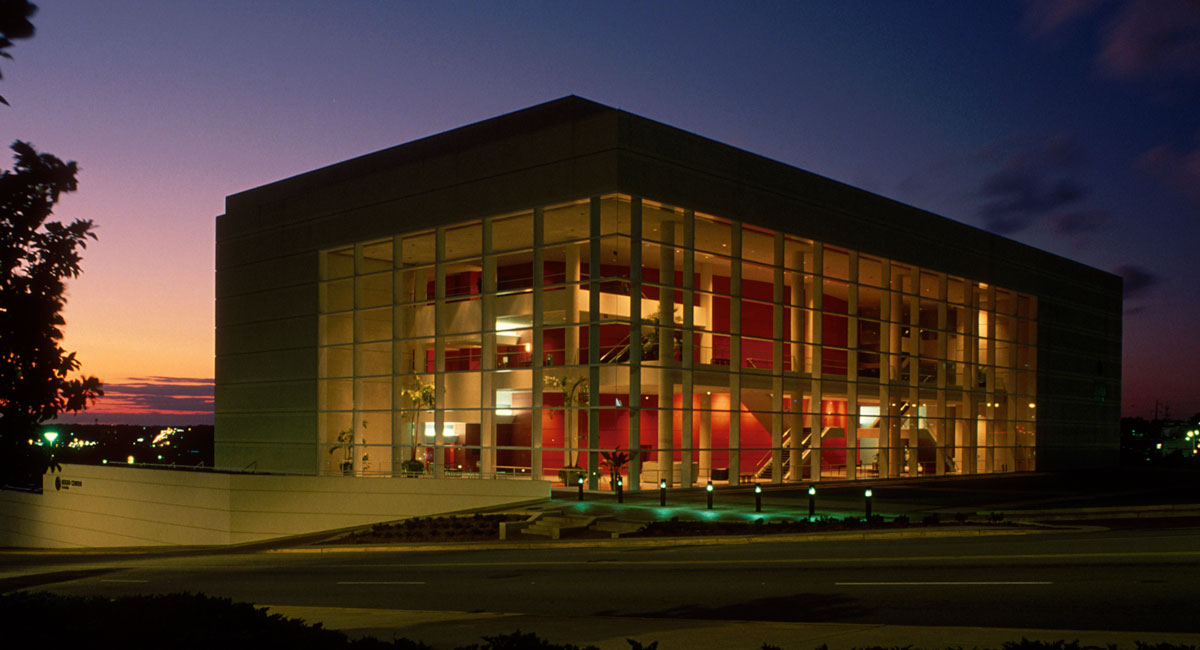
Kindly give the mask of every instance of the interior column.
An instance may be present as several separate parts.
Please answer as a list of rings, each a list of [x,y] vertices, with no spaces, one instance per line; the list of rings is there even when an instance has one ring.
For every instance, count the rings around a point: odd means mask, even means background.
[[[495,422],[496,392],[494,384],[497,346],[496,339],[495,293],[497,286],[496,275],[497,271],[495,258],[491,253],[492,219],[484,219],[482,226],[482,245],[483,257],[481,309],[481,329],[482,333],[480,371],[481,410],[480,415],[480,472],[486,476],[494,475],[496,468],[496,427]],[[540,330],[535,329],[534,340],[540,340]],[[538,355],[538,350],[534,350],[535,359]]]
[[[663,242],[659,247],[658,332],[659,366],[657,447],[661,475],[668,485],[676,485],[676,478],[673,471],[674,445],[673,417],[674,395],[674,382],[670,367],[674,365],[674,288],[675,284],[674,261],[674,223],[664,218],[660,226]]]

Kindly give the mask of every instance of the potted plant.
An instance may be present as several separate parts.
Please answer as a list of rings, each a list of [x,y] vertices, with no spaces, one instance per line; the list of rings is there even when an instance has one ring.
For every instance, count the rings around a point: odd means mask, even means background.
[[[660,336],[661,322],[658,314],[647,318],[643,318],[640,337],[643,361],[660,360]],[[678,357],[683,343],[683,332],[675,329],[671,332],[674,345],[674,356]],[[681,327],[681,324],[676,313],[675,328]],[[682,359],[675,358],[676,362]]]
[[[566,486],[576,485],[579,478],[586,476],[586,470],[578,465],[578,456],[579,438],[576,413],[573,409],[564,413],[564,467],[558,470],[558,476]],[[574,377],[561,376],[546,374],[544,378],[544,386],[563,392],[563,404],[568,410],[588,405],[589,382],[586,376]]]
[[[414,458],[412,459],[406,460],[401,463],[401,469],[405,477],[417,477],[423,474],[425,466],[423,462]]]
[[[410,455],[410,459],[405,461],[400,466],[407,476],[414,471],[418,473],[423,472],[425,463],[417,458],[418,449],[423,441],[424,432],[421,426],[421,417],[423,412],[434,409],[436,405],[435,385],[418,380],[401,390],[401,396],[416,410],[412,412],[413,424]]]
[[[336,437],[337,443],[329,449],[330,455],[342,451],[342,459],[339,465],[342,475],[349,476],[355,474],[354,462],[357,445],[367,446],[367,441],[364,433],[361,442],[356,439],[354,427],[353,425],[338,433]],[[361,457],[362,464],[361,469],[365,470],[369,468],[369,453],[364,452]],[[365,429],[368,422],[364,420],[361,425]]]
[[[614,489],[616,489],[617,482],[620,478],[625,468],[637,452],[627,453],[618,448],[610,452],[601,452],[601,464],[608,470],[610,477],[610,486]]]

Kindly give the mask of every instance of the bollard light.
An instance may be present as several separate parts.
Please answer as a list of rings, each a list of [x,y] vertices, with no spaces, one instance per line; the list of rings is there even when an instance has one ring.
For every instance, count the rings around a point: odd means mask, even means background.
[[[584,481],[582,476],[577,476],[578,496],[578,500],[583,502],[584,496],[583,488]]]
[[[660,479],[659,485],[660,495],[660,507],[666,507],[667,485],[665,479]]]
[[[622,479],[618,476],[616,483],[617,500],[619,504],[623,504],[623,483]]]
[[[710,478],[706,486],[707,500],[707,509],[711,510],[713,507],[713,495],[714,487],[712,482]]]
[[[754,488],[755,496],[755,512],[762,512],[762,490],[761,485],[755,484]]]
[[[872,514],[872,499],[873,493],[871,489],[866,489],[864,493],[865,499],[865,510],[866,518],[869,524]]]
[[[809,499],[808,504],[808,515],[810,519],[815,518],[815,502],[816,490],[815,486],[810,486],[807,491]]]

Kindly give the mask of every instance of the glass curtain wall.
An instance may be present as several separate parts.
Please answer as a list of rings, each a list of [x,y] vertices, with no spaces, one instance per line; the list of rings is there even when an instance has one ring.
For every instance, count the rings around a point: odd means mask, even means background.
[[[610,489],[614,451],[632,455],[619,469],[628,487],[714,483],[787,482],[1033,470],[1036,427],[1036,299],[1008,289],[636,197],[612,194],[327,250],[320,254],[319,465],[325,474],[398,476],[503,475]]]

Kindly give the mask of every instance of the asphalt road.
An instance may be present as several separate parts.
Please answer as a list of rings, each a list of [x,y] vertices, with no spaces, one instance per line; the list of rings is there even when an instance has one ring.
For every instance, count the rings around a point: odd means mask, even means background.
[[[643,547],[305,553],[234,553],[137,556],[7,555],[1,557],[0,592],[24,588],[67,594],[115,596],[125,594],[194,591],[272,606],[356,608],[518,614],[554,617],[630,617],[640,619],[721,620],[1145,631],[1200,634],[1200,527],[1156,530],[1071,532],[998,537],[821,542],[772,542],[712,545],[663,545]]]

